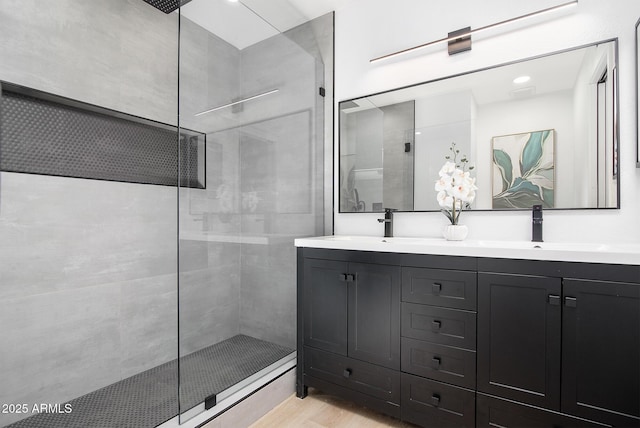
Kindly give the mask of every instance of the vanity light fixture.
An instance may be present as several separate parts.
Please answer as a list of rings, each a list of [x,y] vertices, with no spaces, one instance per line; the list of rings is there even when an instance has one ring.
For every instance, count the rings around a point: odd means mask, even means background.
[[[220,106],[200,112],[195,114],[194,116],[199,116],[216,111],[222,109],[236,105],[252,100],[266,96],[275,93],[279,91],[279,89],[275,89],[270,91],[249,97]]]
[[[449,55],[469,50],[471,50],[471,35],[493,28],[547,13],[557,11],[569,7],[574,6],[578,4],[578,0],[573,0],[559,5],[543,9],[523,15],[499,22],[474,29],[468,27],[448,33],[447,37],[385,55],[371,59],[370,62],[372,63],[391,58],[407,53],[412,52],[440,43],[447,42]]]
[[[520,76],[514,79],[513,82],[515,84],[520,84],[528,82],[531,78],[527,75],[522,75],[524,76]]]

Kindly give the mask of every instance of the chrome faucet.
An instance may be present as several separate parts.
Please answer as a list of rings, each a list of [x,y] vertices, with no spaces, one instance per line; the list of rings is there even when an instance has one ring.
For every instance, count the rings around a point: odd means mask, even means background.
[[[393,237],[393,212],[398,211],[395,209],[389,208],[385,208],[385,215],[384,219],[378,219],[378,222],[383,223],[384,223],[384,237]]]
[[[542,205],[533,205],[532,210],[532,242],[543,242],[543,218]]]

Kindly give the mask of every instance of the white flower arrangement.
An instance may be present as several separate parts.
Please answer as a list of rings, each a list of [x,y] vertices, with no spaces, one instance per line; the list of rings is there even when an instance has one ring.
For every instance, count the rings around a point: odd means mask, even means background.
[[[455,148],[455,143],[452,143],[450,150],[453,154],[444,158],[447,160],[439,172],[439,178],[435,183],[435,190],[438,192],[437,199],[443,213],[450,221],[452,225],[457,225],[461,213],[464,208],[469,208],[475,197],[477,188],[475,184],[476,179],[470,176],[470,171],[475,168],[472,166],[468,166],[468,159],[463,154],[459,164],[457,162],[457,158],[459,154],[459,150]]]

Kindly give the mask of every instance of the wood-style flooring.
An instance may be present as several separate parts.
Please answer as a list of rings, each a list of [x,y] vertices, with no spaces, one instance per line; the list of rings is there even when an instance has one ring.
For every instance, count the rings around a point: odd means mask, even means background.
[[[249,427],[252,428],[374,428],[391,427],[396,428],[411,428],[415,426],[375,412],[371,410],[354,404],[336,397],[325,394],[320,391],[310,388],[308,396],[304,399],[297,398],[295,394],[291,396],[256,422]]]

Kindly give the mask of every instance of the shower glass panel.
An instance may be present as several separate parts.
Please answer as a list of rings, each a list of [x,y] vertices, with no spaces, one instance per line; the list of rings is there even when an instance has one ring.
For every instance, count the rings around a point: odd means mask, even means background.
[[[0,183],[0,403],[0,427],[88,428],[98,426],[153,427],[178,415],[177,283],[177,152],[178,13],[166,14],[141,1],[121,0],[98,1],[74,0],[9,0],[0,3]],[[183,138],[195,140],[205,137],[187,133]],[[197,156],[193,153],[181,153],[184,158]]]
[[[333,15],[293,25],[273,22],[269,17],[291,16],[295,10],[282,10],[289,2],[277,2],[277,9],[256,11],[244,4],[265,8],[264,2],[241,2],[193,0],[181,7],[179,107],[180,127],[206,135],[205,188],[181,187],[179,191],[179,319],[180,409],[182,422],[213,406],[221,406],[232,393],[252,382],[294,363],[296,339],[296,271],[294,238],[324,233],[324,158],[325,100],[320,89],[325,87],[325,59],[333,57]]]

